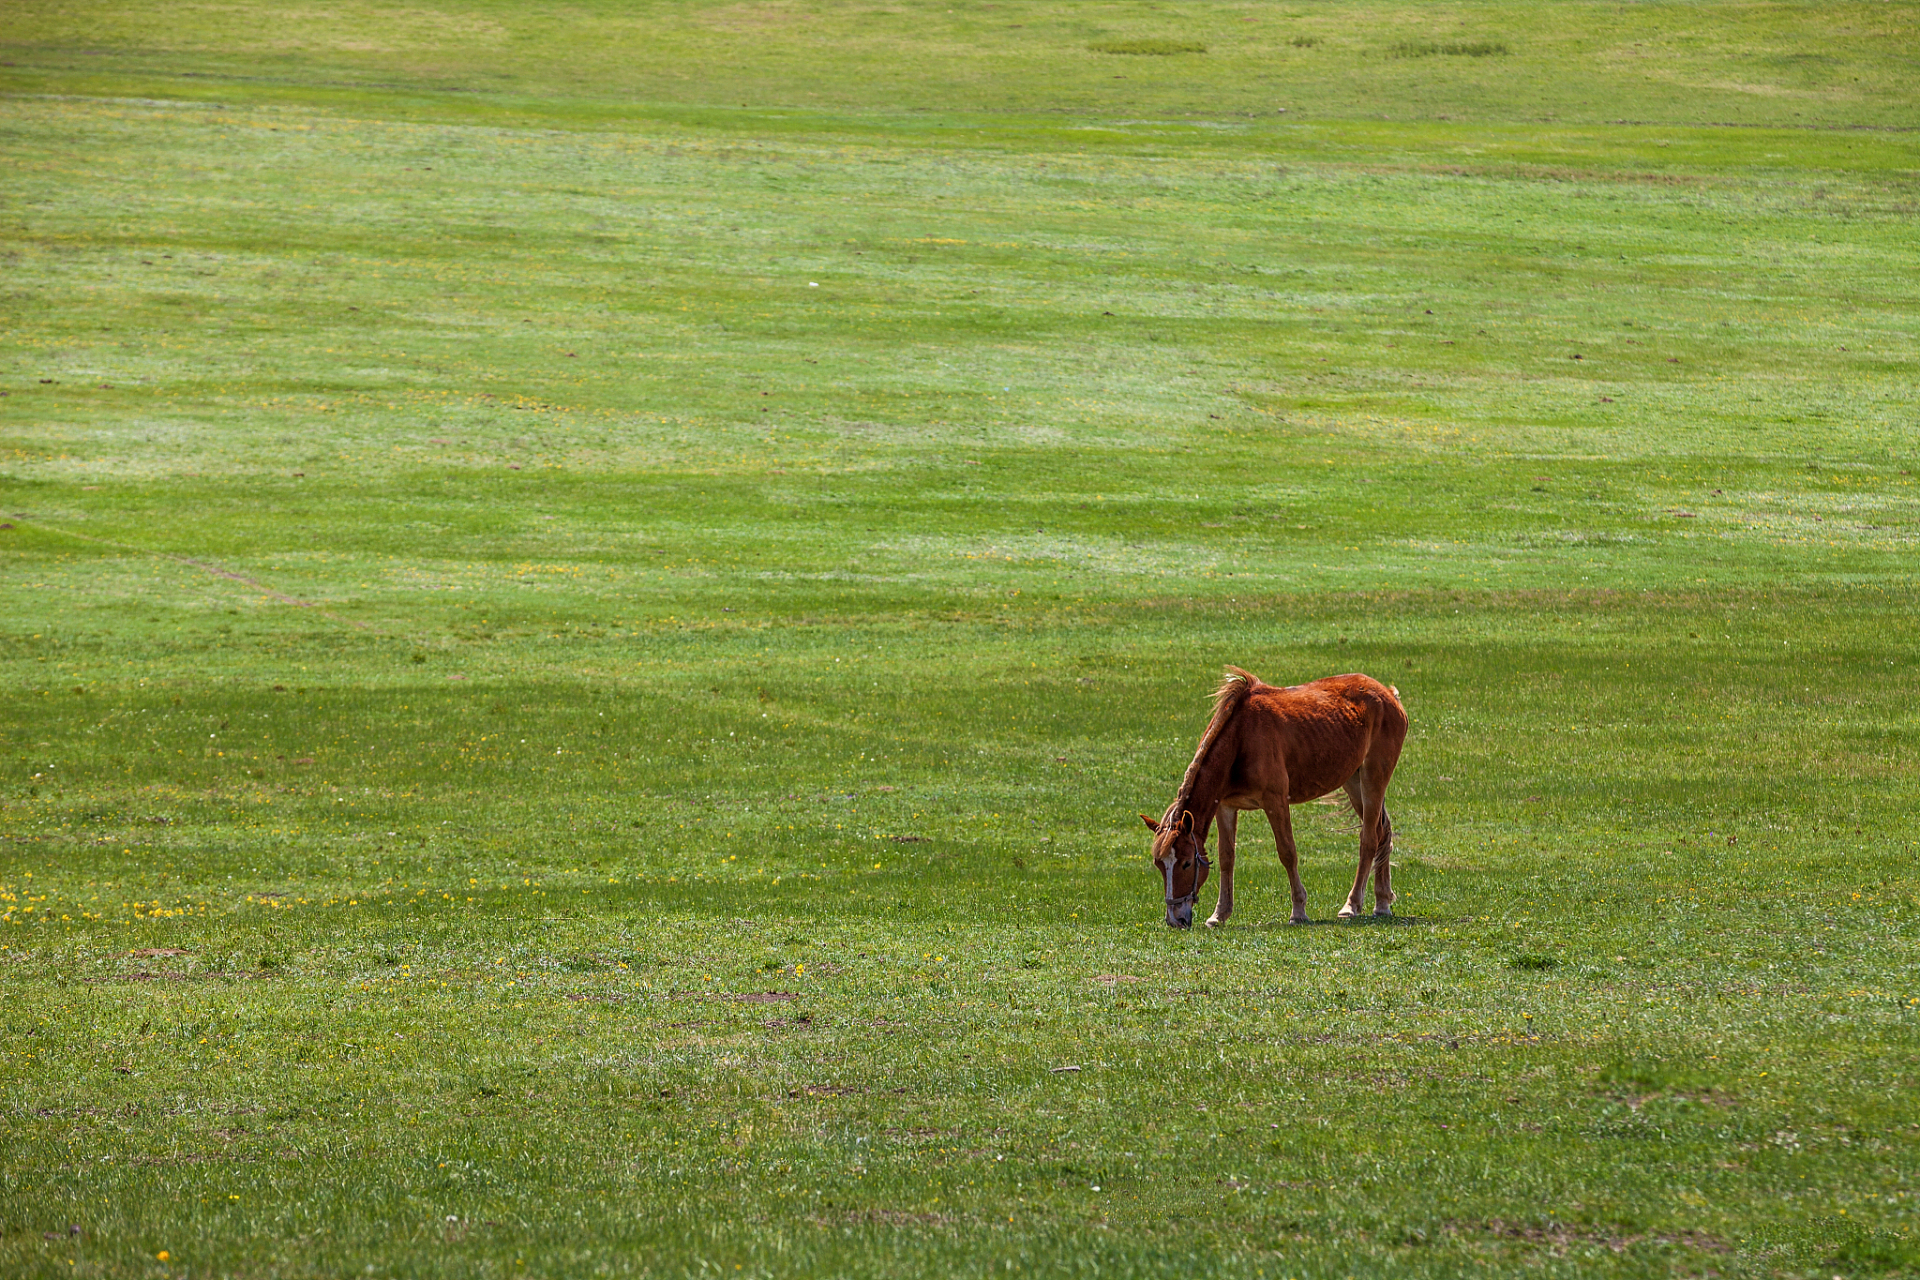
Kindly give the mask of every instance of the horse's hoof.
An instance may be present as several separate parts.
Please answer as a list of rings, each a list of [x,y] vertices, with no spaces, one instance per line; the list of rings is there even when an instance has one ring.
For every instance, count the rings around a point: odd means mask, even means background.
[[[1350,905],[1344,905],[1337,913],[1338,918],[1343,919],[1350,919],[1359,914],[1358,910]]]
[[[1292,925],[1306,925],[1310,923],[1310,918],[1303,914],[1292,916],[1289,922]]]
[[[1390,907],[1376,907],[1373,913],[1373,917],[1377,919],[1387,919],[1392,917],[1393,913]]]
[[[1217,917],[1210,917],[1204,923],[1207,928],[1220,928],[1224,923],[1224,919]]]

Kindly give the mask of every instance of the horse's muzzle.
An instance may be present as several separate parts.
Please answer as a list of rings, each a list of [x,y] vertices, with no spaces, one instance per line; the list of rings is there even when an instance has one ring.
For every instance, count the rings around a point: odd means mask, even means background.
[[[1201,887],[1205,881],[1211,864],[1203,848],[1196,850],[1194,876],[1189,892],[1180,896],[1174,896],[1174,867],[1171,861],[1164,865],[1166,922],[1170,928],[1185,929],[1191,927],[1194,907]]]

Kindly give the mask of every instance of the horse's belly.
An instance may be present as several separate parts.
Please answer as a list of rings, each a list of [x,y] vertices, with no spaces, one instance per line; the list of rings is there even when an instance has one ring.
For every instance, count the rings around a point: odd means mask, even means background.
[[[1343,761],[1336,764],[1326,765],[1297,772],[1290,771],[1288,780],[1289,804],[1302,804],[1338,790],[1359,768],[1360,761]]]

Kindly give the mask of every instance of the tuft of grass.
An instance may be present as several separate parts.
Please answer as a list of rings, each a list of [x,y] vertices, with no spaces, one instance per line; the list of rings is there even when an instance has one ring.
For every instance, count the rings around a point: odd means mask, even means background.
[[[1838,1240],[1826,1262],[1829,1266],[1855,1268],[1864,1273],[1894,1276],[1912,1276],[1920,1273],[1920,1234],[1910,1229],[1872,1228],[1846,1218],[1830,1218],[1824,1224],[1826,1236]]]
[[[1092,42],[1088,46],[1090,51],[1107,54],[1139,56],[1161,56],[1206,53],[1208,46],[1203,43],[1163,39],[1129,39]]]
[[[1486,57],[1507,55],[1511,52],[1505,41],[1440,42],[1404,40],[1390,45],[1388,51],[1391,56],[1402,58],[1417,58],[1433,56]]]
[[[1288,42],[1292,47],[1306,49],[1317,47],[1322,41],[1320,37],[1309,35],[1294,35]]]

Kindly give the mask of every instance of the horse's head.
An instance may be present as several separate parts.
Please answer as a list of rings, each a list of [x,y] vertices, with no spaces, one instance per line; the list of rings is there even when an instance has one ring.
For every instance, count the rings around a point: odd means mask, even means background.
[[[1183,810],[1176,815],[1171,808],[1159,823],[1142,813],[1142,820],[1154,834],[1152,849],[1153,861],[1163,881],[1167,926],[1175,928],[1191,927],[1194,905],[1199,889],[1206,879],[1210,866],[1202,840],[1203,830],[1196,825],[1191,811]]]

